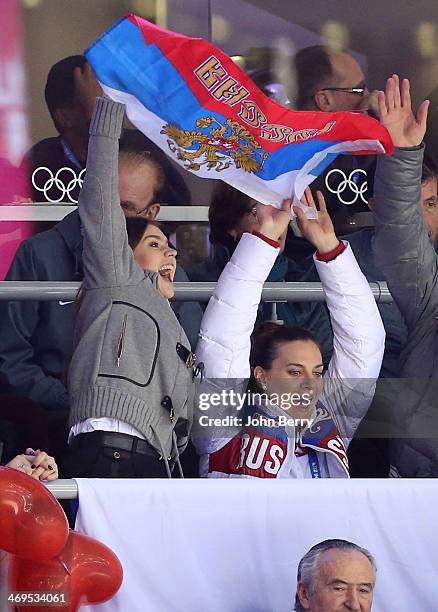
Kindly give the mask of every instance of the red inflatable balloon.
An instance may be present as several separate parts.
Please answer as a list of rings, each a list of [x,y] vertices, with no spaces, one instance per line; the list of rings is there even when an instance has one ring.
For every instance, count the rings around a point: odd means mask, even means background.
[[[14,469],[0,466],[0,548],[14,555],[29,559],[42,560],[51,559],[62,551],[67,541],[68,535],[68,523],[65,515],[59,503],[43,484],[24,473]]]
[[[9,592],[22,591],[36,593],[50,593],[52,597],[46,596],[47,605],[42,600],[37,610],[41,612],[76,612],[80,605],[87,603],[93,604],[103,602],[112,598],[120,588],[123,578],[123,571],[119,559],[108,547],[94,539],[71,530],[66,546],[57,559],[43,562],[26,560],[15,557],[10,560],[9,581]],[[35,606],[29,606],[25,604],[16,603],[19,612],[35,612]],[[62,601],[68,599],[68,605],[62,605]]]

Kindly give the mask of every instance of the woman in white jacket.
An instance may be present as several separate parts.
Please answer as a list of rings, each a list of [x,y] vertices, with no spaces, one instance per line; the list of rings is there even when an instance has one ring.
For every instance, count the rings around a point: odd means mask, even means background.
[[[374,298],[348,244],[337,239],[322,194],[318,191],[319,211],[316,219],[307,219],[302,210],[295,207],[301,232],[317,249],[314,259],[325,292],[334,334],[334,352],[324,378],[321,352],[316,340],[305,330],[272,324],[254,335],[252,353],[250,337],[254,327],[263,285],[278,254],[278,240],[290,220],[290,202],[285,200],[281,210],[268,206],[258,206],[259,231],[244,235],[223,272],[203,318],[196,355],[205,367],[205,379],[199,389],[193,439],[201,458],[201,475],[212,477],[250,476],[275,478],[348,477],[347,446],[371,402],[383,355],[385,333]],[[303,202],[316,209],[311,192],[307,189]]]

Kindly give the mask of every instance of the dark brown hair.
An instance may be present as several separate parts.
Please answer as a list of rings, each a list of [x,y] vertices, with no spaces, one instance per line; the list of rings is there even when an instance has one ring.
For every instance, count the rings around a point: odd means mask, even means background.
[[[310,332],[304,328],[296,326],[281,325],[271,322],[264,322],[259,325],[253,335],[251,349],[250,362],[252,367],[260,366],[267,370],[272,367],[272,363],[276,357],[279,347],[285,343],[297,341],[305,341],[314,342],[321,352],[321,347],[315,336]]]
[[[313,342],[318,348],[322,354],[321,345],[313,334],[304,328],[297,326],[282,325],[272,322],[262,322],[256,329],[251,339],[251,351],[250,355],[251,375],[248,385],[247,390],[253,393],[260,392],[260,388],[258,380],[254,377],[254,367],[259,366],[268,371],[272,367],[272,363],[276,357],[280,346],[288,342],[301,341],[306,341]]]
[[[145,232],[149,225],[153,225],[163,231],[159,224],[156,222],[145,218],[139,217],[130,217],[126,219],[126,227],[128,239],[128,243],[132,250],[134,250],[141,240]]]
[[[314,96],[321,87],[335,77],[330,57],[329,49],[321,45],[306,47],[297,52],[294,59],[294,65],[296,73],[297,92],[296,107],[299,110],[310,108],[315,108],[315,103]]]
[[[421,183],[423,184],[428,181],[432,179],[438,179],[438,166],[433,156],[426,152],[425,152],[422,165],[422,172]]]
[[[221,243],[222,244],[227,243],[229,239],[229,232],[236,227],[243,215],[250,210],[252,201],[250,197],[231,186],[220,181],[213,195],[209,210],[210,234],[210,239],[213,244]]]
[[[318,348],[322,354],[321,345],[313,334],[304,328],[297,326],[281,325],[271,322],[262,322],[256,329],[251,339],[251,351],[250,355],[251,375],[248,385],[247,390],[254,393],[260,391],[259,384],[253,373],[256,366],[259,366],[268,371],[272,367],[272,363],[276,357],[280,346],[288,342],[301,341],[313,342]]]
[[[62,59],[52,66],[48,74],[45,90],[45,100],[50,114],[58,130],[57,123],[55,119],[55,113],[57,109],[63,109],[73,104],[76,99],[74,72],[77,67],[83,68],[86,62],[86,58],[82,55],[74,55]]]

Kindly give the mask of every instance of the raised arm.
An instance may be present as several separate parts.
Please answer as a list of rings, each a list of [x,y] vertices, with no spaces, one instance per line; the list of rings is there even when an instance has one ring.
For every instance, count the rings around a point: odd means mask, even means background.
[[[221,274],[214,293],[210,300],[201,323],[200,338],[196,351],[198,360],[204,362],[206,378],[249,378],[250,337],[255,324],[263,286],[279,252],[278,240],[290,220],[290,201],[285,200],[281,209],[260,205],[256,208],[260,224],[260,231],[259,235],[244,234],[236,248],[232,257]]]
[[[408,80],[403,80],[400,91],[399,78],[394,74],[387,82],[386,92],[380,94],[379,103],[381,121],[389,131],[396,147],[392,157],[382,156],[378,161],[375,179],[373,208],[375,228],[375,251],[379,265],[383,270],[390,290],[401,312],[410,332],[414,329],[420,317],[432,318],[437,313],[437,299],[431,299],[431,295],[437,292],[436,280],[438,272],[437,255],[430,241],[420,208],[422,163],[424,150],[422,143],[426,127],[428,103],[424,101],[415,117],[412,111]]]
[[[324,390],[320,401],[330,412],[347,443],[368,409],[374,393],[375,381],[379,374],[383,357],[385,333],[378,309],[367,281],[360,269],[348,243],[340,243],[335,234],[322,194],[318,191],[319,208],[318,219],[312,220],[306,219],[300,210],[296,209],[302,234],[311,241],[318,251],[314,258],[316,267],[325,293],[333,330],[333,352],[324,381]],[[307,193],[308,205],[315,206],[309,190]]]
[[[385,333],[381,317],[367,281],[359,267],[349,244],[335,260],[326,263],[316,260],[316,264],[325,293],[333,330],[333,352],[324,381],[324,390],[321,401],[330,411],[339,429],[347,444],[367,411],[372,400],[375,390],[375,382],[379,375],[383,358],[385,343]]]
[[[204,381],[198,386],[197,399],[195,406],[195,419],[192,431],[192,440],[199,454],[212,453],[226,445],[241,428],[237,426],[204,428],[199,419],[203,415],[210,417],[219,418],[230,414],[237,417],[236,408],[225,402],[214,404],[209,399],[214,394],[233,391],[237,393],[244,393],[250,374],[250,337],[254,327],[263,286],[279,252],[278,240],[290,221],[290,201],[284,201],[281,211],[270,206],[258,205],[257,213],[260,224],[260,233],[256,235],[245,233],[239,242],[231,259],[222,272],[213,295],[210,300],[201,323],[201,328],[196,353],[198,361],[204,363]]]
[[[327,372],[328,377],[348,379],[365,378],[375,379],[379,376],[384,349],[385,332],[378,308],[367,281],[356,260],[350,245],[346,244],[346,249],[335,259],[326,263],[315,258],[315,263],[323,286],[330,315],[334,338],[334,348]]]
[[[127,240],[125,218],[120,205],[118,175],[118,156],[119,148],[118,141],[120,136],[124,114],[124,105],[112,101],[98,96],[96,100],[90,128],[90,132],[85,181],[81,190],[78,205],[84,236],[83,262],[84,268],[84,282],[86,288],[120,285],[139,282],[144,278],[144,273],[135,261]]]

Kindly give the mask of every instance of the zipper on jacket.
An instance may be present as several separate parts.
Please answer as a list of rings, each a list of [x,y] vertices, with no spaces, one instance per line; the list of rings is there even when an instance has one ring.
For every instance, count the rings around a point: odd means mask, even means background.
[[[121,333],[119,338],[117,350],[117,359],[116,361],[117,367],[120,367],[120,363],[123,353],[125,335],[126,331],[127,319],[128,315],[126,313],[124,316]]]

